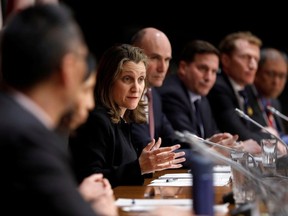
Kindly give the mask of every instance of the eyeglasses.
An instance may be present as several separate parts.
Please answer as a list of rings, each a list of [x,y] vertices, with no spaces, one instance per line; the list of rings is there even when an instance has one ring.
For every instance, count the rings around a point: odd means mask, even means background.
[[[270,78],[277,78],[277,77],[281,80],[285,80],[287,78],[287,74],[283,73],[277,73],[274,71],[265,71],[265,75],[269,77]]]

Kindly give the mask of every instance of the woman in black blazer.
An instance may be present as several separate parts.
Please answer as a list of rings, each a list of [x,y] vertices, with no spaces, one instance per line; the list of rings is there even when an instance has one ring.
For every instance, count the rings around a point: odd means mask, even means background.
[[[185,161],[184,152],[172,152],[180,147],[180,145],[175,145],[170,147],[160,148],[161,142],[160,138],[156,143],[153,139],[143,150],[138,148],[131,142],[130,127],[132,122],[141,123],[146,121],[144,109],[145,104],[139,102],[143,94],[145,88],[146,68],[147,57],[141,49],[127,44],[123,44],[114,46],[107,50],[100,60],[97,75],[95,94],[96,107],[90,114],[86,123],[77,130],[75,136],[68,141],[75,160],[75,167],[79,181],[93,173],[102,173],[110,182],[113,188],[118,185],[139,185],[143,184],[145,174],[169,168],[178,168],[183,165],[179,164]]]

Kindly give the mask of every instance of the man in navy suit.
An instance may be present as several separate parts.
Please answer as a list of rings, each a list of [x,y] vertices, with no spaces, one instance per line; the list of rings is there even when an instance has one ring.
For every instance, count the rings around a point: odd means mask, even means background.
[[[117,215],[111,188],[98,177],[87,178],[78,186],[71,165],[70,157],[66,147],[55,130],[62,116],[73,106],[87,68],[86,64],[87,48],[78,26],[67,9],[60,5],[42,5],[27,8],[12,16],[1,33],[1,45],[0,120],[0,146],[1,192],[2,200],[1,211],[9,215],[27,215],[36,216],[43,215],[68,216],[78,215],[94,216],[109,212],[113,215]],[[98,191],[88,185],[96,187]],[[98,193],[97,200],[94,193]]]
[[[229,131],[227,132],[238,134],[240,140],[249,140],[259,143],[261,139],[270,137],[270,135],[264,132],[258,127],[242,118],[235,112],[235,108],[240,109],[257,122],[263,126],[267,126],[262,117],[262,113],[258,111],[254,100],[251,93],[251,85],[253,84],[260,57],[260,49],[262,42],[258,37],[249,32],[237,32],[227,35],[222,41],[219,47],[221,54],[220,58],[222,67],[222,73],[217,75],[217,79],[215,84],[208,95],[209,101],[214,114],[215,119],[220,130]],[[278,146],[280,151],[284,153],[286,150],[284,146],[280,143]],[[246,92],[244,96],[243,89]]]
[[[163,106],[163,110],[176,131],[189,131],[203,138],[208,138],[215,134],[220,132],[218,129],[211,111],[209,103],[206,96],[214,84],[216,79],[216,75],[219,67],[219,51],[210,43],[198,40],[196,41],[192,41],[187,44],[183,50],[182,54],[180,55],[177,73],[172,74],[166,78],[163,85],[159,90],[162,100]]]
[[[214,84],[216,79],[216,75],[219,67],[219,51],[211,44],[205,41],[195,40],[186,44],[180,56],[177,73],[172,74],[165,79],[162,87],[158,88],[162,100],[163,110],[175,130],[182,131],[188,131],[196,135],[205,139],[209,138],[212,142],[220,142],[227,138],[232,139],[232,144],[237,139],[237,135],[233,138],[231,134],[225,133],[220,133],[215,122],[209,103],[206,96]]]

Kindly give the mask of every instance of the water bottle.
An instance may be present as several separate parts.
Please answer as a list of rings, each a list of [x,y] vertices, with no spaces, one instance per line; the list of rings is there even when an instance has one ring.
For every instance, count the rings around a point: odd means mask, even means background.
[[[194,213],[198,215],[201,215],[214,216],[214,208],[213,210],[214,202],[214,198],[213,175],[213,163],[208,159],[200,155],[193,155],[193,159],[191,159],[191,171],[193,178],[193,185],[192,189],[193,199],[193,203]]]

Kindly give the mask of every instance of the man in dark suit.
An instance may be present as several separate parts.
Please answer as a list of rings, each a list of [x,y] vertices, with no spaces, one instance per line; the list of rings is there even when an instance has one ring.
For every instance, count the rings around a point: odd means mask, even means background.
[[[239,136],[240,140],[251,140],[251,142],[260,142],[261,139],[270,137],[269,134],[262,131],[258,127],[242,118],[235,112],[235,108],[240,109],[257,122],[262,125],[266,126],[261,115],[262,115],[256,107],[251,92],[252,90],[250,85],[253,84],[254,79],[260,57],[260,48],[262,44],[261,40],[250,32],[238,32],[227,35],[222,41],[219,46],[221,54],[222,73],[218,74],[216,82],[208,95],[209,101],[214,114],[215,119],[220,130],[226,131],[240,135]],[[285,151],[285,147],[279,145],[282,151]]]
[[[114,215],[113,205],[108,205],[114,202],[111,195],[112,189],[103,184],[100,179],[97,188],[103,192],[96,201],[94,196],[90,196],[86,193],[89,188],[96,192],[92,187],[86,188],[87,184],[81,184],[79,189],[71,169],[69,154],[64,144],[54,130],[62,116],[68,111],[74,103],[78,90],[82,83],[86,69],[87,48],[77,25],[66,8],[59,5],[43,5],[28,8],[21,11],[17,14],[13,15],[2,31],[1,44],[1,51],[0,132],[0,157],[2,209],[7,215],[51,215],[64,216],[95,215],[102,214],[106,205]],[[93,177],[85,180],[95,186],[97,179]]]
[[[163,86],[158,89],[162,98],[163,110],[171,123],[174,129],[180,131],[189,131],[203,138],[207,138],[215,134],[220,132],[218,129],[211,111],[209,103],[206,96],[214,84],[216,79],[216,75],[219,67],[219,52],[215,47],[207,42],[197,40],[199,41],[192,41],[185,46],[182,53],[179,58],[179,63],[177,73],[168,76],[164,82]]]
[[[216,74],[219,67],[219,52],[213,45],[205,41],[196,40],[186,44],[179,59],[178,69],[176,74],[172,74],[165,79],[163,86],[157,89],[161,96],[163,107],[163,111],[175,130],[180,131],[188,131],[196,135],[205,139],[208,138],[214,142],[228,141],[226,144],[234,142],[237,138],[237,136],[233,137],[231,134],[225,133],[220,133],[214,120],[210,106],[206,96],[214,84],[216,79]]]
[[[146,54],[149,58],[147,69],[147,84],[148,90],[152,92],[153,109],[154,121],[154,128],[152,133],[150,129],[151,122],[149,122],[149,110],[147,118],[149,124],[135,124],[132,126],[133,142],[141,148],[147,145],[154,137],[156,141],[161,137],[162,141],[162,146],[170,146],[174,145],[177,141],[174,137],[174,131],[170,123],[167,119],[165,115],[162,111],[162,107],[161,100],[155,88],[161,86],[168,70],[170,61],[172,57],[172,50],[170,42],[167,36],[161,31],[157,29],[153,28],[144,28],[137,32],[133,37],[131,43],[135,46],[142,48]]]
[[[278,98],[284,89],[286,83],[287,77],[287,58],[286,54],[277,49],[271,48],[263,48],[260,53],[260,60],[258,64],[258,70],[257,70],[254,82],[253,92],[257,100],[257,104],[262,113],[263,118],[265,121],[267,126],[270,126],[273,130],[277,130],[274,133],[278,134],[282,138],[287,145],[288,143],[288,137],[286,133],[282,119],[278,116],[273,114],[267,107],[268,106],[273,107],[282,113],[282,108]]]
[[[158,139],[158,137],[162,137],[162,146],[170,146],[176,143],[181,143],[182,148],[189,149],[186,151],[187,155],[186,159],[190,158],[190,146],[186,143],[181,142],[174,137],[174,130],[179,130],[178,128],[174,128],[162,110],[166,110],[167,107],[162,105],[161,97],[156,89],[162,86],[164,80],[168,70],[170,61],[172,57],[171,45],[169,40],[165,34],[159,30],[154,28],[144,28],[137,32],[132,39],[132,44],[143,49],[149,58],[147,69],[147,81],[148,89],[152,89],[153,98],[154,124],[155,136],[149,135],[149,130],[150,122],[147,124],[136,124],[132,126],[133,139],[134,143],[141,147],[146,146],[148,142],[150,142],[152,138]],[[219,133],[210,137],[212,141],[221,143],[225,145],[229,145],[233,143],[237,137],[233,137],[227,133],[223,134]],[[174,117],[178,117],[180,113],[176,113]],[[170,86],[167,88],[173,89],[175,88]],[[195,133],[194,129],[189,132]],[[211,135],[213,131],[217,131],[211,129]]]

